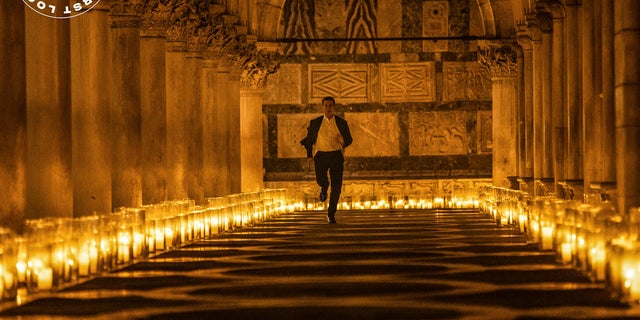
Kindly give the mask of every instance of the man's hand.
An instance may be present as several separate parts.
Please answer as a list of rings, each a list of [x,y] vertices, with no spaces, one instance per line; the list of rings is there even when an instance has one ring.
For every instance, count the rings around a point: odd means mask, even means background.
[[[307,158],[307,163],[309,171],[310,170],[313,168],[314,162],[313,158]]]

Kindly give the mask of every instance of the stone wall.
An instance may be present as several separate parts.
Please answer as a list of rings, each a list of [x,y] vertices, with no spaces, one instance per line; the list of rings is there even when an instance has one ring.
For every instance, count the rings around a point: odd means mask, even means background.
[[[309,120],[321,114],[321,99],[328,95],[336,97],[338,114],[344,117],[350,125],[354,142],[345,152],[345,183],[376,179],[382,181],[405,180],[447,180],[491,178],[492,129],[491,81],[489,73],[476,61],[476,42],[460,39],[470,34],[471,23],[478,20],[468,1],[420,1],[408,0],[389,3],[361,0],[340,2],[295,0],[286,4],[303,10],[284,9],[281,23],[283,38],[312,39],[336,39],[336,41],[294,41],[283,44],[284,57],[277,73],[268,78],[263,108],[265,182],[274,184],[290,181],[313,181],[313,172],[306,167],[305,150],[298,142],[305,136]],[[346,41],[353,36],[365,38],[378,38],[379,41]],[[423,37],[456,37],[455,40],[424,40]],[[357,9],[361,14],[351,14]],[[303,26],[296,29],[292,25]]]

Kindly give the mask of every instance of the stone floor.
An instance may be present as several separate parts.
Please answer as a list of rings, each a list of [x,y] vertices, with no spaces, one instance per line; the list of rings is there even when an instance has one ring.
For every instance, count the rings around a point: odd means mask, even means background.
[[[535,246],[527,244],[520,233],[509,227],[499,227],[487,216],[474,212],[461,210],[380,211],[338,212],[336,225],[327,225],[321,212],[302,212],[283,215],[253,227],[237,230],[138,262],[122,270],[91,279],[50,294],[34,296],[20,305],[5,303],[0,310],[0,317],[20,319],[277,319],[635,319],[640,319],[640,307],[629,307],[615,301],[601,284],[594,284],[576,270],[556,264],[553,253],[540,253]]]

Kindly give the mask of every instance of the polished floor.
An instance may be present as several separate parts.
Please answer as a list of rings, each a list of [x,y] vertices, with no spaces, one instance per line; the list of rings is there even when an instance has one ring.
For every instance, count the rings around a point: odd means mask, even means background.
[[[602,284],[594,284],[578,271],[555,263],[553,253],[538,251],[536,246],[528,244],[516,229],[498,226],[486,215],[464,210],[419,210],[415,211],[373,211],[337,212],[338,225],[327,224],[322,212],[300,212],[282,215],[253,227],[240,229],[141,261],[119,271],[91,279],[54,293],[35,296],[20,305],[5,303],[0,311],[0,317],[20,319],[265,319],[594,319],[640,319],[640,307],[623,305],[612,298]]]

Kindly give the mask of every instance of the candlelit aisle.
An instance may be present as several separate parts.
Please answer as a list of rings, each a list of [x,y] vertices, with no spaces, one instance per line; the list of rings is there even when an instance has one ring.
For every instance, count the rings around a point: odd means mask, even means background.
[[[170,251],[54,293],[34,296],[20,306],[5,304],[0,316],[11,317],[120,319],[125,318],[152,319],[487,319],[582,318],[615,319],[640,317],[640,307],[627,307],[612,299],[603,285],[591,282],[577,270],[557,264],[553,252],[540,252],[536,245],[526,244],[524,236],[513,227],[497,226],[492,217],[469,210],[444,209],[437,210],[337,212],[337,225],[326,224],[321,212],[299,212],[281,215],[253,227],[235,230]]]

